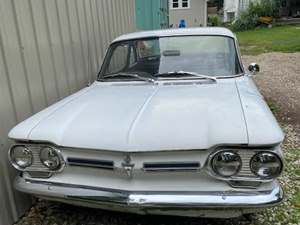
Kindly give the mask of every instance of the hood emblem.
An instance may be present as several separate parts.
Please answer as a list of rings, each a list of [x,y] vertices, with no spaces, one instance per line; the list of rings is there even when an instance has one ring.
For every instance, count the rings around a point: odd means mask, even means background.
[[[128,178],[132,178],[133,173],[133,169],[135,165],[136,164],[131,163],[132,160],[131,159],[130,155],[126,155],[124,159],[124,163],[123,161],[122,166],[123,167],[126,173]]]

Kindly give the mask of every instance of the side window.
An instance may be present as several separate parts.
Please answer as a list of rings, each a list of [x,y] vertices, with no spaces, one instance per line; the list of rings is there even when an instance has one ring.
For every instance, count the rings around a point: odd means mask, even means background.
[[[121,71],[127,66],[127,62],[128,50],[129,49],[128,44],[124,44],[116,47],[113,51],[112,55],[108,68],[106,72],[107,73],[111,74],[112,73],[116,73]]]
[[[131,67],[137,63],[136,55],[134,51],[134,47],[132,45],[130,48],[129,66],[130,67]]]
[[[137,41],[137,49],[138,57],[141,58],[145,58],[152,57],[156,56],[160,54],[159,43],[160,42],[156,39],[154,40],[145,40]]]

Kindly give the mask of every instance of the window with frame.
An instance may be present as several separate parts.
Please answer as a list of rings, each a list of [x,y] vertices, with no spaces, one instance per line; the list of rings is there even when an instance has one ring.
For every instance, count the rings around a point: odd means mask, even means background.
[[[185,9],[190,8],[190,0],[170,0],[170,8],[173,9]]]
[[[99,81],[104,81],[107,75],[115,74],[117,80],[127,79],[132,80],[131,76],[126,77],[124,73],[133,74],[138,74],[142,76],[153,76],[159,73],[166,73],[174,71],[189,71],[211,76],[227,76],[238,75],[243,72],[240,66],[240,62],[236,51],[235,42],[233,38],[222,36],[198,35],[193,36],[176,36],[156,38],[148,38],[114,43],[109,49],[99,76]],[[122,73],[125,76],[117,76],[118,73]],[[112,76],[109,81],[114,79]]]
[[[128,51],[129,50],[129,45],[127,44],[128,43],[117,46],[113,51],[112,57],[106,71],[109,75],[110,74],[116,73],[122,71],[126,67]]]

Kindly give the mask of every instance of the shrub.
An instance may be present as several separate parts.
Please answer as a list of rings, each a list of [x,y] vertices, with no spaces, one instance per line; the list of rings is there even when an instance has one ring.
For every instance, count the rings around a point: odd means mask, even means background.
[[[261,17],[265,16],[274,17],[277,15],[278,11],[278,0],[263,0],[255,2],[250,2],[248,9],[245,11],[241,12],[237,19],[233,22],[232,28],[237,31],[240,31],[252,29],[259,25],[258,18]]]
[[[217,16],[209,16],[208,19],[208,23],[212,26],[222,26],[222,23],[221,19]]]
[[[258,15],[256,14],[250,14],[249,12],[245,11],[246,12],[241,12],[238,18],[234,21],[232,25],[232,29],[235,31],[241,31],[253,29],[258,25]]]
[[[256,10],[257,15],[260,16],[266,16],[273,17],[277,14],[278,10],[277,5],[277,1],[275,0],[262,0],[259,2],[250,4],[249,9],[252,10]],[[255,13],[254,11],[253,13]]]

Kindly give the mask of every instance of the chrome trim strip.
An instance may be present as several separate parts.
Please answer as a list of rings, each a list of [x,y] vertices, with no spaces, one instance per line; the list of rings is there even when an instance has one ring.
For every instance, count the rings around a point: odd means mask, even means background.
[[[199,162],[145,162],[143,165],[143,170],[146,172],[160,172],[179,171],[198,171],[201,167],[201,166]]]
[[[68,184],[26,180],[20,176],[15,181],[15,188],[20,191],[39,196],[51,197],[69,200],[87,201],[91,203],[104,204],[121,205],[125,207],[146,208],[171,208],[175,209],[186,208],[197,208],[201,209],[206,208],[221,208],[225,207],[232,208],[252,208],[272,206],[282,201],[283,197],[283,191],[277,182],[273,190],[267,191],[224,191],[217,192],[213,191],[201,192],[146,192],[134,192],[119,190],[110,190],[97,187],[93,187],[81,185]]]
[[[103,169],[110,170],[114,170],[114,162],[109,160],[88,159],[76,158],[72,157],[68,157],[67,160],[68,165],[73,166],[89,167]]]
[[[177,151],[183,152],[198,151],[212,151],[217,149],[226,148],[238,149],[242,150],[245,149],[245,150],[249,149],[254,150],[254,149],[259,150],[269,150],[269,149],[277,146],[282,143],[278,142],[280,143],[276,143],[265,145],[253,145],[249,146],[248,144],[225,144],[225,143],[214,145],[207,149],[168,149],[150,150],[140,150],[126,151],[115,149],[88,149],[86,150],[95,151],[102,151],[114,153],[139,154],[157,153]],[[47,141],[41,140],[33,140],[35,141],[30,140],[14,139],[10,139],[14,141],[15,141],[17,145],[44,145],[49,146],[49,145],[54,147],[57,149],[70,149],[81,150],[85,148],[75,147],[70,147],[58,145],[55,143]]]

